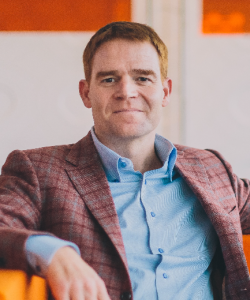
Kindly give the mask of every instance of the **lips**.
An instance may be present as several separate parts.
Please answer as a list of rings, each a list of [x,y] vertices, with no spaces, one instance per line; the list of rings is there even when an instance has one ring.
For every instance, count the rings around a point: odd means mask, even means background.
[[[136,109],[120,109],[122,110],[117,110],[113,112],[116,113],[123,113],[126,112],[124,113],[129,112],[142,112],[142,110]]]

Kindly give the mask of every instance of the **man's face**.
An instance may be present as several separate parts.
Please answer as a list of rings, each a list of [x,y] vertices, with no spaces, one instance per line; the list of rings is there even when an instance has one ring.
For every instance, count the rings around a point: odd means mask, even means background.
[[[93,59],[91,79],[89,85],[84,79],[80,83],[80,93],[86,107],[92,108],[93,117],[95,126],[95,132],[101,141],[114,138],[130,139],[138,138],[154,132],[160,120],[162,107],[166,106],[168,102],[168,98],[171,91],[171,79],[163,80],[162,82],[158,55],[154,47],[149,42],[135,42],[119,39],[103,43],[97,51]]]

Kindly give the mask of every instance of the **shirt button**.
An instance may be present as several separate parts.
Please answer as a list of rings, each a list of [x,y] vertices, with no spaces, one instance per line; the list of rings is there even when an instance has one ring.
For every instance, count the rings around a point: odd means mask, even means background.
[[[162,248],[158,248],[158,250],[160,253],[164,253],[164,250]]]
[[[151,212],[151,216],[154,217],[157,215],[153,212]]]
[[[128,300],[132,299],[132,296],[130,292],[125,292],[121,294],[120,299],[123,300]]]
[[[165,279],[169,277],[168,276],[166,273],[163,273],[163,276]]]
[[[124,168],[127,166],[127,163],[123,161],[121,163],[121,167]]]

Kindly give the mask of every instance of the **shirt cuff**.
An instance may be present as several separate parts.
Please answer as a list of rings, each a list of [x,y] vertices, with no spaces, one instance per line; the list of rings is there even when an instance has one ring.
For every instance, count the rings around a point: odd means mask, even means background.
[[[39,276],[44,277],[47,272],[48,267],[56,251],[63,247],[68,246],[73,247],[80,256],[80,251],[77,245],[71,242],[63,240],[53,236],[41,235],[31,235],[27,240],[25,246],[26,257],[30,265]]]

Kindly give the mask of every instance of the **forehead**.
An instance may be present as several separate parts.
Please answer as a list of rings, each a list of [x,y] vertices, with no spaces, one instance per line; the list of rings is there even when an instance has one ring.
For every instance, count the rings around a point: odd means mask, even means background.
[[[148,42],[138,42],[120,39],[110,41],[106,42],[100,46],[100,47],[96,52],[93,59],[92,68],[92,74],[95,74],[97,72],[110,70],[135,69],[153,69],[156,73],[160,73],[160,65],[158,53],[152,44]]]

